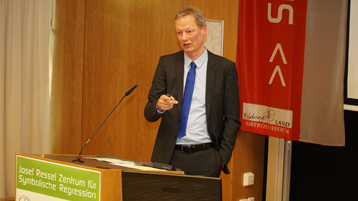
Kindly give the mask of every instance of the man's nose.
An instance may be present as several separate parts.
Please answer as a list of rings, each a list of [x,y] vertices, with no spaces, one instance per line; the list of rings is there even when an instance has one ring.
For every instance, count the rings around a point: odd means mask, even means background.
[[[182,40],[187,40],[188,38],[186,33],[184,32],[183,31]]]

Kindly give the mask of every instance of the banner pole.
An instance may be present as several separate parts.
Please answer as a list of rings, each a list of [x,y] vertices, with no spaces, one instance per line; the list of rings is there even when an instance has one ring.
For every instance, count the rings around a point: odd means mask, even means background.
[[[282,201],[289,201],[290,191],[290,183],[291,171],[292,153],[292,141],[289,141],[285,139],[284,152],[284,156],[283,173],[282,192]]]

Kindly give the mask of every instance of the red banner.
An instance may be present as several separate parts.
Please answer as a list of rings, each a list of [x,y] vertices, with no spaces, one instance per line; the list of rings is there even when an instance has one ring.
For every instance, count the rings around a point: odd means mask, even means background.
[[[241,129],[249,132],[287,139],[288,140],[299,140],[301,107],[302,87],[304,58],[305,42],[306,14],[307,0],[240,0],[239,32],[237,61],[237,65],[239,76],[239,80],[241,104],[241,117],[242,125]]]

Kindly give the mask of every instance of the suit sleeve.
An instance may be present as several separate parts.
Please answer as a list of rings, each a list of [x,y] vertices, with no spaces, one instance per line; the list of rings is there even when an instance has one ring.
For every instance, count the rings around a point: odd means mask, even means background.
[[[234,148],[237,135],[241,125],[240,120],[240,102],[239,95],[238,76],[236,68],[235,63],[232,62],[232,64],[229,69],[227,75],[225,84],[224,101],[224,129],[220,141],[220,147],[219,154],[221,158],[224,165],[225,165],[223,170],[225,173],[229,173],[226,166],[230,159]]]
[[[161,95],[165,94],[166,90],[166,83],[165,72],[163,66],[161,63],[162,58],[161,58],[158,64],[152,83],[148,96],[148,101],[144,110],[144,114],[146,119],[150,122],[154,122],[158,120],[163,114],[158,114],[156,106],[157,102]]]

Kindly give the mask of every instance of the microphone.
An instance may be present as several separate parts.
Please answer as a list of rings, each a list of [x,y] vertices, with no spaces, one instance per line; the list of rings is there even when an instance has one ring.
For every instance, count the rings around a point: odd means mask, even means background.
[[[128,96],[137,86],[138,85],[134,85],[131,89],[129,89],[118,103],[106,118],[102,123],[92,135],[87,141],[80,151],[78,156],[76,160],[72,160],[72,162],[80,164],[80,163],[84,163],[84,161],[81,161],[81,154],[83,150],[89,142],[94,136],[97,132],[102,126],[113,112],[126,96]]]
[[[135,85],[125,93],[125,96],[127,96],[132,93],[132,91],[138,86],[136,85]]]

